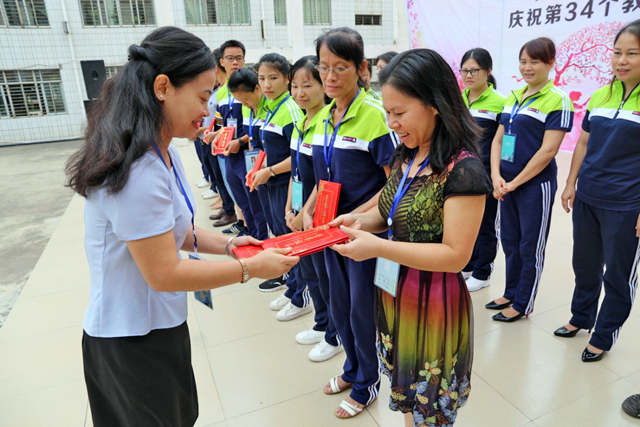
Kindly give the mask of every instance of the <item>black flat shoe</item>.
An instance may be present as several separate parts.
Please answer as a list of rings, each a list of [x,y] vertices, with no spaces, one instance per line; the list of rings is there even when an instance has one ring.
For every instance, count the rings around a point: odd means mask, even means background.
[[[574,337],[580,329],[573,330],[573,331],[568,329],[564,326],[563,326],[554,331],[554,335],[559,337],[568,338]]]
[[[492,319],[496,321],[505,322],[509,323],[514,322],[525,316],[525,314],[524,313],[520,313],[513,317],[508,317],[504,316],[501,312],[492,316]]]
[[[594,362],[598,361],[602,359],[606,351],[604,351],[601,353],[597,354],[597,353],[590,352],[586,347],[582,354],[582,361],[585,362]]]
[[[510,301],[506,303],[500,304],[495,303],[495,301],[488,302],[485,306],[486,309],[495,310],[500,310],[500,311],[511,306],[512,302]]]

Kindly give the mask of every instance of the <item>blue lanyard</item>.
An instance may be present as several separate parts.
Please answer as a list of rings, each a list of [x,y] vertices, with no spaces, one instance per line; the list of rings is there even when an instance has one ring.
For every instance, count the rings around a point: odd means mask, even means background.
[[[298,132],[298,139],[296,155],[296,168],[294,178],[297,182],[298,180],[298,176],[299,160],[301,144],[303,141],[304,137],[304,133],[296,126],[298,125],[294,123],[294,127]]]
[[[358,92],[354,98],[350,103],[342,117],[338,123],[335,127],[331,138],[329,146],[327,146],[327,137],[328,125],[330,121],[331,117],[331,111],[325,122],[324,141],[324,155],[326,166],[327,164],[328,181],[331,181],[331,162],[333,149],[335,140],[337,136],[339,127],[346,116],[352,104],[356,100],[360,93],[360,88]]]
[[[406,186],[405,185],[407,179],[411,168],[417,153],[417,149],[411,161],[407,167],[399,184],[391,207],[387,221],[388,227],[389,225],[388,236],[389,240],[393,240],[393,233],[392,229],[393,221],[393,216],[401,200],[407,192],[413,181],[427,166],[429,162],[429,155],[425,160],[419,169]]]
[[[538,97],[537,96],[532,98],[525,104],[522,107],[518,108],[518,103],[517,98],[512,110],[509,121],[509,126],[508,133],[511,134],[512,125],[513,121],[517,115],[518,114],[525,108],[535,101]]]
[[[251,107],[250,111],[249,122],[249,132],[250,140],[254,139],[253,138],[253,129],[255,125],[259,120],[259,117],[256,117],[255,121],[253,118],[253,110]],[[259,112],[261,104],[262,105],[265,98],[263,95],[263,97],[256,108]]]
[[[235,98],[231,96],[230,92],[227,93],[228,102],[230,110],[229,110],[228,114],[226,114],[223,120],[223,126],[226,126],[228,122],[227,121],[230,116],[232,116],[233,112],[233,103],[235,102]]]
[[[194,217],[194,210],[184,188],[182,183],[176,170],[176,167],[171,158],[169,153],[168,155],[171,162],[173,166],[173,170],[177,181],[181,190],[181,192],[187,204],[189,210],[192,216],[191,220],[193,236],[194,248],[194,252],[197,256],[197,242],[195,230]],[[155,141],[152,141],[152,145],[155,151],[159,158],[165,166],[169,170],[168,166],[164,161],[164,159]]]
[[[266,144],[264,140],[264,133],[267,126],[270,122],[270,121],[275,115],[281,106],[289,99],[290,95],[289,93],[277,106],[273,112],[269,111],[266,116],[265,121],[261,129],[261,134],[260,132],[261,139],[266,151]]]

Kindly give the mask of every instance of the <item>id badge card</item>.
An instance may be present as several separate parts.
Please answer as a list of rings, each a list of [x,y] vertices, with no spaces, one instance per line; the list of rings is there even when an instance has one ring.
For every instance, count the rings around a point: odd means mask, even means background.
[[[514,134],[504,133],[502,140],[502,144],[501,159],[510,162],[514,162],[514,156],[516,140],[516,135]]]
[[[246,173],[250,172],[253,168],[255,163],[256,163],[260,150],[255,149],[257,150],[246,150],[244,153],[245,159]]]
[[[233,139],[237,138],[237,132],[238,128],[237,123],[237,119],[235,118],[229,118],[227,121],[227,127],[229,127],[233,126],[235,129]]]
[[[303,184],[295,178],[292,181],[292,209],[299,213],[302,209],[303,205]]]
[[[213,310],[213,306],[212,299],[211,290],[200,291],[194,292],[195,299],[203,304]],[[204,260],[204,259],[194,253],[189,252],[189,259]]]
[[[399,279],[400,264],[383,258],[377,258],[374,282],[374,284],[395,298]]]

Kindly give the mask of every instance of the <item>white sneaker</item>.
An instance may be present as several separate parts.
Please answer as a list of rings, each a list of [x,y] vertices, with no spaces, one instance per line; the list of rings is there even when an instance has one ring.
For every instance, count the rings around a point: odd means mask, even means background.
[[[467,272],[461,271],[462,275],[465,280],[469,279],[472,275],[472,272]]]
[[[334,346],[330,345],[324,339],[314,347],[311,351],[308,356],[310,360],[316,362],[320,362],[328,360],[344,350],[342,345]]]
[[[270,306],[271,310],[278,311],[279,311],[284,307],[292,300],[284,295],[286,294],[283,294],[271,302],[269,306]]]
[[[475,278],[471,276],[466,280],[466,284],[469,292],[472,292],[477,291],[483,288],[490,286],[490,281],[488,280],[480,280]]]
[[[212,199],[219,196],[219,195],[212,190],[210,190],[202,194],[203,199],[207,200],[208,199]]]
[[[202,178],[196,185],[196,187],[201,188],[209,187],[211,184],[206,178]]]
[[[298,333],[295,338],[298,343],[303,345],[307,345],[316,344],[323,341],[325,335],[325,331],[318,331],[311,329]]]
[[[309,306],[301,308],[296,306],[291,303],[293,302],[289,302],[277,313],[276,318],[280,321],[289,321],[311,312],[313,307]]]

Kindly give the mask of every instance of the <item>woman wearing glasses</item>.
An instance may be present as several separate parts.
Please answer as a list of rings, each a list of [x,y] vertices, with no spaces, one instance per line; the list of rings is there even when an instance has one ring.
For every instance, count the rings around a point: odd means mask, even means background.
[[[512,322],[532,313],[543,269],[546,244],[550,226],[552,206],[557,188],[557,169],[555,157],[566,132],[571,130],[573,119],[573,105],[569,97],[549,80],[549,74],[555,64],[555,45],[549,38],[539,38],[527,42],[520,50],[520,73],[527,84],[522,88],[513,92],[507,99],[500,121],[500,125],[492,144],[491,167],[495,198],[500,200],[501,240],[506,259],[506,283],[504,295],[486,305],[486,309],[503,310],[492,317],[495,321]]]
[[[321,35],[315,42],[319,63],[318,68],[326,93],[333,101],[319,113],[313,141],[312,154],[316,183],[323,179],[341,184],[338,214],[365,211],[376,204],[378,194],[384,185],[388,175],[388,162],[395,148],[395,140],[388,129],[382,105],[358,87],[358,79],[364,72],[366,65],[363,40],[359,33],[349,28],[344,27],[331,30]],[[327,249],[325,255],[329,278],[331,313],[346,353],[344,372],[331,380],[323,390],[328,394],[340,393],[352,387],[351,395],[345,399],[335,413],[339,418],[349,418],[358,414],[378,397],[380,376],[376,348],[376,334],[374,318],[374,284],[375,260],[357,262],[343,257],[334,251]]]
[[[504,96],[496,90],[496,82],[492,73],[492,57],[486,49],[476,48],[466,52],[461,61],[462,66],[460,72],[466,88],[463,92],[463,99],[475,121],[483,130],[482,137],[479,142],[480,149],[487,176],[491,176],[491,145],[498,127],[505,100]],[[497,235],[499,228],[498,201],[491,196],[486,199],[484,215],[471,260],[462,272],[470,292],[476,291],[490,285],[489,279],[493,270],[493,263],[497,253],[498,243]]]

